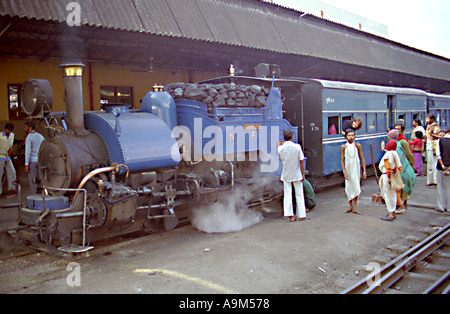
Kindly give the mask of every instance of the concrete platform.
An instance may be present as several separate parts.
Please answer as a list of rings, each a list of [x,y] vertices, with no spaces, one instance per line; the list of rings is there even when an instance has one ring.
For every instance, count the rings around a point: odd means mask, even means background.
[[[450,220],[449,213],[440,213],[429,209],[435,206],[437,189],[426,189],[426,178],[420,177],[409,203],[414,204],[392,222],[386,222],[379,219],[387,213],[384,205],[372,202],[372,196],[379,190],[373,177],[364,182],[357,209],[364,215],[344,214],[348,204],[343,185],[317,194],[317,207],[308,214],[311,220],[302,222],[289,222],[281,217],[281,201],[270,203],[258,209],[265,217],[260,223],[238,232],[219,234],[206,234],[189,225],[171,231],[131,240],[124,237],[122,242],[111,245],[96,246],[90,253],[90,257],[76,258],[75,262],[81,266],[81,286],[68,286],[66,279],[69,273],[66,268],[75,259],[57,257],[41,253],[36,253],[16,259],[0,261],[0,293],[196,293],[337,293],[343,290],[346,283],[357,282],[367,274],[361,270],[361,266],[381,260],[384,255],[390,257],[392,253],[388,247],[405,245],[406,237],[420,233],[432,223],[446,224]],[[0,209],[2,227],[13,226],[16,213],[16,209]],[[0,202],[15,202],[15,198]]]

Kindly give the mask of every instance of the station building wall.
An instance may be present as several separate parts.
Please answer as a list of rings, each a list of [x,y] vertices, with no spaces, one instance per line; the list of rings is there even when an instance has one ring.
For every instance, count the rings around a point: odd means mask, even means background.
[[[161,69],[157,68],[150,72],[145,68],[118,65],[112,64],[106,65],[102,63],[92,63],[90,67],[92,80],[92,108],[91,108],[89,80],[89,65],[85,64],[83,75],[83,102],[85,111],[100,110],[101,106],[101,99],[100,90],[102,86],[132,87],[133,95],[133,106],[140,109],[140,100],[155,85],[163,85],[175,82],[196,82],[227,74],[225,73],[204,72],[165,68]],[[25,59],[0,57],[0,131],[3,131],[4,125],[8,122],[12,122],[15,126],[14,132],[17,139],[24,139],[23,124],[25,118],[10,117],[9,108],[8,84],[22,84],[27,80],[32,78],[39,79],[47,79],[51,84],[54,92],[52,111],[65,111],[63,78],[62,77],[62,70],[58,67],[64,62],[55,60],[47,60],[43,62],[36,59]]]

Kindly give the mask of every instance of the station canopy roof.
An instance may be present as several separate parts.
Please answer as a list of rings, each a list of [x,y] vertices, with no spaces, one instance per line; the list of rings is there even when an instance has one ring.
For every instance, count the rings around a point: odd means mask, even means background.
[[[258,0],[84,0],[80,1],[60,0],[0,0],[0,55],[7,56],[47,59],[79,60],[91,62],[116,63],[134,66],[136,70],[149,71],[164,67],[226,72],[230,64],[234,64],[237,74],[253,74],[253,68],[259,63],[279,64],[283,75],[346,81],[393,86],[405,86],[419,88],[439,93],[450,91],[450,60],[446,58],[413,48],[367,33],[290,9]],[[80,4],[81,26],[68,27],[66,20],[71,11],[66,8],[72,1]]]

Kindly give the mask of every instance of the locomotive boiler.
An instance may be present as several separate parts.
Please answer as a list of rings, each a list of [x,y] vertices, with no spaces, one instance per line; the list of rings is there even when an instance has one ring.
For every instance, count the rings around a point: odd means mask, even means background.
[[[255,195],[248,202],[269,201],[279,194],[278,185],[281,168],[276,151],[284,129],[293,129],[296,138],[298,130],[281,117],[281,93],[275,88],[269,89],[259,86],[181,84],[171,91],[151,91],[143,98],[140,111],[120,104],[110,105],[97,112],[84,112],[82,97],[82,64],[62,64],[65,93],[66,111],[58,120],[56,113],[51,112],[51,88],[46,80],[29,80],[23,86],[24,96],[22,106],[31,117],[47,121],[44,131],[45,139],[40,148],[38,166],[43,189],[42,193],[28,196],[26,204],[20,206],[16,236],[29,243],[44,243],[66,252],[83,252],[92,248],[88,244],[101,239],[138,231],[172,230],[183,220],[189,219],[192,208],[201,204],[215,202],[218,194],[250,186]],[[216,101],[199,101],[199,93]],[[218,94],[221,89],[228,95],[228,100]]]

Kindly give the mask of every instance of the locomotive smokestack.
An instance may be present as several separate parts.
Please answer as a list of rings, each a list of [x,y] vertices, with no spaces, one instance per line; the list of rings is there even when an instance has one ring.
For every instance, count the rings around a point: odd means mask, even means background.
[[[59,66],[63,69],[64,86],[65,90],[65,98],[67,115],[66,120],[69,127],[76,135],[84,135],[89,134],[84,127],[83,106],[82,77],[83,69],[84,65],[80,63],[72,63],[70,64],[63,64]]]

